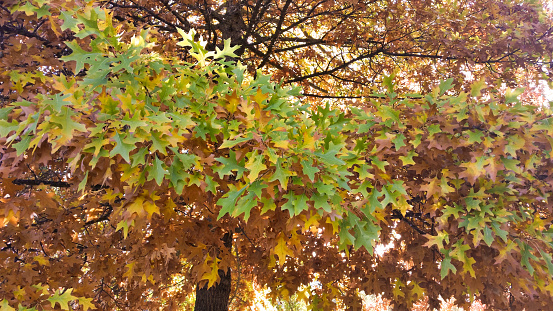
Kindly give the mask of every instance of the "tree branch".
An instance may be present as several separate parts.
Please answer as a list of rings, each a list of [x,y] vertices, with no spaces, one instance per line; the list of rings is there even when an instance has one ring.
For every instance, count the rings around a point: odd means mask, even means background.
[[[71,186],[69,183],[60,181],[55,181],[36,179],[16,179],[12,181],[13,184],[18,185],[24,185],[37,186],[42,184],[47,185],[54,187],[67,188]]]

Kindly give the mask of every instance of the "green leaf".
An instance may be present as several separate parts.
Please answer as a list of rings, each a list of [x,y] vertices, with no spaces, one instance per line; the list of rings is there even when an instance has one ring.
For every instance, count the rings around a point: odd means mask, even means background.
[[[400,119],[399,117],[400,111],[392,107],[381,105],[383,106],[380,106],[378,111],[375,114],[381,117],[384,122],[388,120],[391,120],[400,123]]]
[[[530,259],[536,261],[539,259],[530,252],[534,249],[526,243],[519,241],[517,241],[521,250],[521,256],[522,254],[521,260],[521,264],[526,267],[526,270],[532,275],[533,275],[535,271],[530,262]]]
[[[8,301],[6,299],[2,299],[4,300],[0,301],[0,311],[15,311],[15,309],[9,305]]]
[[[290,214],[291,217],[298,215],[303,211],[308,209],[307,201],[307,197],[303,194],[298,196],[292,193],[288,193],[283,197],[289,199],[286,203],[282,205],[281,209],[284,211],[284,210],[288,210]]]
[[[470,131],[469,130],[468,135],[469,136],[468,143],[474,144],[472,143],[478,143],[482,142],[482,138],[483,134],[480,130],[475,130],[474,131]]]
[[[487,245],[491,247],[491,243],[492,244],[494,240],[494,236],[492,235],[492,231],[488,226],[484,226],[484,230],[483,228],[484,234],[484,241]]]
[[[511,159],[503,157],[501,157],[501,160],[505,168],[512,171],[516,173],[520,173],[521,171],[520,167],[518,167],[518,164],[520,164],[520,161],[516,159]]]
[[[24,5],[20,6],[18,6],[20,7],[16,10],[24,12],[27,16],[31,16],[35,14],[34,13],[36,9],[31,3],[32,2],[27,1]]]
[[[395,138],[391,141],[394,143],[396,151],[397,150],[399,150],[402,146],[406,146],[405,142],[404,144],[404,139],[406,138],[403,134],[399,133],[401,134],[395,136]]]
[[[323,195],[318,194],[314,194],[311,198],[314,202],[314,207],[317,209],[322,209],[327,212],[329,213],[333,210],[328,202],[328,197]]]
[[[514,90],[510,90],[512,89],[508,88],[505,95],[505,104],[509,104],[515,102],[519,102],[517,97],[523,93],[525,89],[523,88],[517,88]]]
[[[287,169],[282,167],[282,162],[284,161],[279,158],[277,161],[275,173],[273,173],[273,174],[269,180],[269,182],[271,182],[275,180],[279,180],[280,184],[285,191],[287,188],[288,183],[289,179],[292,175],[292,173]]]
[[[73,52],[69,55],[61,57],[62,60],[67,61],[75,61],[76,63],[75,72],[78,73],[83,69],[85,64],[89,64],[91,60],[97,57],[102,57],[102,54],[98,53],[88,52],[82,49],[78,43],[74,40],[72,41],[65,41],[66,44]]]
[[[500,228],[500,223],[494,221],[494,222],[491,223],[491,227],[492,227],[494,232],[497,236],[501,237],[504,242],[507,243],[508,239],[508,232]]]
[[[205,190],[211,192],[212,194],[216,194],[217,190],[218,183],[216,181],[215,182],[211,176],[205,176],[205,180],[204,180],[207,186],[206,186]]]
[[[396,201],[399,196],[402,194],[397,191],[392,190],[392,185],[384,185],[381,190],[381,194],[385,196],[381,202],[382,206],[385,207],[389,204],[392,204],[392,206],[395,206]]]
[[[429,125],[427,128],[428,132],[430,137],[437,133],[440,133],[441,131],[440,125],[438,124],[432,124],[434,125]]]
[[[258,202],[254,193],[253,192],[249,192],[248,194],[240,198],[231,216],[236,217],[244,213],[244,220],[247,222],[250,216],[250,213],[252,209],[256,206],[257,206]]]
[[[440,94],[441,95],[445,94],[446,91],[452,88],[453,78],[450,78],[446,80],[441,82],[439,86]]]
[[[164,162],[157,157],[157,154],[154,158],[153,165],[149,167],[149,172],[147,180],[149,180],[154,179],[158,185],[161,185],[164,179],[164,178],[166,174],[167,176],[168,172],[164,167]]]
[[[301,161],[302,169],[303,173],[309,177],[311,181],[315,182],[315,174],[320,171],[317,167],[311,165],[313,164],[312,160],[303,160]]]
[[[382,228],[376,225],[371,221],[360,221],[355,223],[353,227],[355,234],[354,236],[355,238],[353,245],[356,250],[360,248],[360,247],[364,247],[369,253],[369,254],[373,255],[373,244],[379,237],[379,232]]]
[[[28,135],[27,135],[17,143],[12,146],[16,149],[17,156],[19,156],[29,149],[29,147],[32,137]]]
[[[473,83],[471,86],[471,96],[476,97],[480,96],[481,92],[481,91],[485,86],[485,79],[483,78],[478,81]]]
[[[381,171],[385,172],[386,171],[385,168],[388,164],[389,166],[389,162],[385,161],[381,161],[377,156],[371,156],[370,159],[371,159],[371,163],[381,170]]]
[[[122,126],[128,126],[129,130],[129,132],[135,132],[137,128],[140,128],[144,130],[148,130],[150,127],[148,123],[142,119],[139,113],[134,113],[132,117],[133,118],[129,118],[128,114],[125,115],[121,121]]]
[[[199,158],[199,157],[194,154],[184,153],[180,153],[177,147],[174,148],[170,148],[176,156],[178,160],[182,165],[184,170],[188,170],[194,167],[197,162],[198,162]]]
[[[451,262],[451,258],[448,253],[444,258],[441,263],[441,269],[440,273],[442,281],[448,274],[450,270],[452,273],[456,273],[457,272],[456,268]]]
[[[218,173],[219,177],[222,178],[227,175],[230,175],[233,171],[237,172],[236,178],[241,178],[243,173],[246,169],[243,163],[243,159],[239,164],[236,159],[236,153],[230,149],[228,158],[220,157],[214,159],[224,165],[215,167],[214,172]]]
[[[134,220],[130,221],[126,220],[123,220],[119,222],[116,227],[116,231],[118,231],[121,229],[123,229],[123,234],[125,239],[126,239],[128,235],[129,227],[133,225],[134,224]]]
[[[61,290],[57,290],[56,293],[46,300],[48,300],[51,304],[51,308],[55,308],[56,304],[59,304],[62,310],[70,310],[68,303],[72,301],[77,299],[78,298],[72,295],[71,294],[71,293],[73,289],[68,289],[61,293]]]
[[[113,138],[116,144],[114,148],[110,152],[109,156],[113,158],[114,157],[118,154],[122,156],[122,157],[126,162],[130,164],[131,163],[129,155],[131,151],[135,149],[135,145],[123,142],[122,138],[121,137],[117,131]]]
[[[228,213],[229,215],[233,215],[236,208],[236,200],[243,194],[247,187],[243,187],[238,190],[235,185],[230,185],[229,190],[224,196],[217,201],[217,205],[222,207],[218,215],[218,220]]]
[[[137,167],[139,165],[145,165],[146,157],[149,153],[147,148],[139,148],[138,151],[131,156],[132,162],[131,166],[133,167]]]
[[[444,243],[445,241],[445,245],[449,244],[449,234],[444,230],[437,232],[437,235],[432,235],[428,234],[424,236],[429,240],[423,245],[430,248],[431,246],[436,245],[439,251],[440,250],[444,249]]]
[[[168,155],[167,154],[166,148],[168,147],[169,143],[167,140],[162,137],[167,135],[155,130],[151,132],[150,140],[151,138],[152,144],[150,150],[152,152],[159,151],[159,152],[164,155]]]
[[[553,270],[552,255],[546,252],[541,249],[538,249],[542,257],[545,262],[548,269],[550,275],[553,275]]]
[[[266,169],[268,167],[263,163],[264,157],[260,154],[256,154],[252,156],[251,156],[249,161],[247,162],[245,166],[250,172],[248,176],[250,183],[255,181],[258,177],[260,172]]]
[[[85,132],[87,131],[85,125],[75,121],[71,118],[77,114],[68,107],[64,106],[65,107],[61,107],[61,113],[51,117],[51,122],[59,125],[61,129],[61,133],[60,137],[63,141],[67,141],[72,139],[74,131]]]
[[[224,39],[224,45],[223,50],[220,50],[217,46],[216,48],[216,52],[214,56],[215,59],[228,57],[233,58],[238,57],[234,52],[240,47],[237,45],[231,47],[231,41],[230,39],[226,39],[225,41]]]
[[[396,76],[395,73],[391,73],[393,74],[389,75],[390,76],[384,75],[383,79],[383,83],[387,88],[388,92],[393,92],[394,87],[394,83],[393,82]]]
[[[90,172],[86,171],[85,175],[82,180],[79,184],[78,186],[78,190],[79,192],[84,190],[86,186],[88,178],[88,173]]]
[[[251,192],[255,194],[257,198],[262,198],[262,190],[268,187],[266,183],[259,180],[258,180],[254,182],[248,187],[248,191]]]
[[[346,163],[338,157],[336,156],[340,150],[341,149],[341,145],[337,145],[331,144],[329,149],[327,152],[323,153],[319,151],[314,152],[314,156],[315,155],[321,159],[324,164],[331,165],[342,165]]]
[[[249,132],[245,137],[240,137],[240,135],[239,135],[235,137],[231,140],[229,139],[224,141],[219,148],[222,149],[227,148],[231,148],[240,143],[242,143],[251,140],[253,137],[253,133]]]

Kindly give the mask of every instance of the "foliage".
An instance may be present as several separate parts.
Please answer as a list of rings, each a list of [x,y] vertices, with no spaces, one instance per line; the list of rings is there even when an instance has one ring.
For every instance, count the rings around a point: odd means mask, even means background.
[[[424,95],[401,93],[403,79],[385,75],[381,93],[375,93],[361,105],[334,108],[327,104],[311,108],[297,100],[299,89],[283,87],[259,71],[253,78],[236,58],[241,49],[227,41],[198,41],[195,31],[177,30],[182,40],[173,42],[155,32],[117,22],[116,15],[91,3],[80,6],[43,0],[10,7],[16,16],[47,19],[58,38],[67,37],[66,47],[44,46],[65,51],[49,63],[12,65],[2,76],[6,99],[0,109],[1,177],[0,222],[0,272],[8,277],[0,286],[3,306],[44,309],[77,307],[107,309],[178,308],[196,284],[217,287],[222,271],[235,270],[241,278],[271,288],[272,296],[305,300],[311,309],[333,309],[338,303],[354,308],[362,304],[357,292],[382,293],[399,309],[408,307],[427,296],[431,307],[439,305],[439,295],[467,303],[476,297],[492,307],[538,309],[552,302],[553,279],[551,220],[553,173],[552,111],[519,102],[520,88],[502,94],[486,87],[483,79],[464,92],[450,78]],[[186,57],[160,51],[160,43],[181,48]],[[37,284],[47,284],[52,291],[34,295]],[[230,248],[222,237],[231,236]]]
[[[552,16],[543,10],[544,5],[550,5],[550,1],[459,0],[453,1],[414,0],[408,1],[373,0],[199,1],[176,0],[169,3],[164,0],[109,0],[104,2],[119,18],[128,20],[137,25],[160,29],[158,37],[165,51],[175,51],[169,37],[177,33],[177,28],[198,30],[206,40],[210,50],[222,45],[224,39],[231,39],[232,44],[242,46],[237,52],[252,74],[259,69],[287,82],[300,83],[305,94],[314,102],[322,98],[327,98],[358,101],[369,96],[376,90],[381,91],[383,77],[399,69],[398,88],[401,92],[428,92],[435,86],[437,81],[452,78],[460,82],[468,76],[477,81],[483,78],[489,83],[507,83],[512,87],[517,83],[524,83],[525,76],[534,81],[545,73],[546,77],[553,78],[552,55]],[[467,89],[471,83],[456,83],[456,90]]]

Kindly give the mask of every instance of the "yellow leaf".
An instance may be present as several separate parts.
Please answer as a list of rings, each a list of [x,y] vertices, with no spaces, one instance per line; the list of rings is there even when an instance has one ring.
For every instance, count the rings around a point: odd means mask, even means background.
[[[15,311],[15,309],[9,305],[8,301],[6,299],[2,299],[4,300],[0,301],[0,311]]]
[[[306,303],[310,302],[309,301],[308,294],[305,288],[304,290],[298,291],[296,294],[297,299],[302,301]]]
[[[129,229],[129,227],[133,225],[134,224],[134,220],[131,221],[127,220],[122,220],[117,224],[116,231],[118,231],[123,228],[123,232],[124,238],[127,238]]]
[[[292,251],[288,248],[286,241],[284,239],[284,234],[280,232],[277,244],[277,246],[273,249],[273,253],[278,256],[279,265],[283,265],[285,263],[286,259],[286,255],[293,256],[293,255]]]
[[[41,255],[39,255],[34,257],[33,256],[33,260],[37,262],[41,265],[45,266],[49,266],[50,264],[49,259]]]
[[[413,281],[411,281],[411,283],[413,286],[412,290],[411,288],[411,293],[412,295],[416,295],[418,299],[422,299],[425,293],[423,288],[419,286],[419,285],[417,282]]]
[[[300,240],[298,233],[294,230],[293,232],[292,230],[292,236],[290,239],[290,243],[298,250],[302,250],[303,248],[303,247]]]
[[[458,174],[460,178],[464,178],[468,181],[473,185],[474,185],[477,179],[481,176],[485,174],[487,172],[483,169],[484,163],[484,157],[480,157],[474,162],[463,163],[458,166],[462,167],[467,169],[466,170]]]
[[[440,185],[441,191],[444,195],[445,194],[456,191],[455,190],[455,189],[448,184],[448,180],[443,175],[440,181]]]
[[[130,203],[126,206],[126,209],[131,215],[135,213],[138,215],[142,215],[144,212],[144,198],[142,197],[137,197]]]
[[[50,22],[50,27],[56,36],[56,37],[60,37],[61,35],[61,31],[60,27],[52,16],[50,15],[48,18]]]
[[[155,285],[155,280],[153,279],[153,275],[146,276],[146,274],[143,274],[142,277],[142,283],[145,283],[147,281],[151,281],[149,282],[153,285]]]
[[[249,181],[252,183],[258,178],[260,172],[266,169],[267,167],[263,162],[263,156],[256,153],[254,154],[252,154],[252,155],[244,167],[251,171],[250,172],[248,176]]]
[[[79,299],[78,297],[79,304],[81,304],[83,308],[84,311],[86,311],[90,309],[96,309],[95,305],[92,302],[93,299],[91,298],[80,297]]]
[[[26,296],[26,292],[24,287],[18,286],[18,289],[13,292],[14,295],[17,300],[22,301]]]
[[[309,133],[306,131],[304,132],[303,133],[303,140],[302,147],[311,151],[314,151],[315,149],[315,138],[313,135],[313,133]]]
[[[158,213],[156,214],[160,215],[160,210],[158,206],[153,202],[149,200],[145,200],[147,201],[144,201],[143,209],[148,213],[148,218],[150,219],[154,213]]]
[[[72,288],[71,288],[64,291],[58,289],[55,293],[54,295],[47,299],[51,304],[51,308],[55,308],[56,304],[59,304],[61,309],[64,310],[70,310],[69,303],[74,300],[78,298],[72,295]]]
[[[42,283],[37,284],[33,285],[30,286],[38,291],[42,291],[42,295],[48,295],[49,293],[49,287],[48,285],[44,285],[43,287]]]
[[[412,207],[403,196],[400,196],[396,204],[396,206],[400,211],[403,216],[405,216],[407,210],[411,210],[412,208]]]
[[[278,141],[273,141],[275,147],[284,149],[288,149],[289,147],[289,140],[280,140]]]
[[[232,114],[235,112],[240,102],[240,99],[236,93],[234,91],[232,95],[227,95],[226,98],[228,102],[225,106],[226,106],[227,110]]]
[[[136,263],[135,262],[131,262],[133,263],[130,263],[125,266],[128,270],[123,274],[123,277],[127,277],[129,279],[133,279],[131,278],[135,275],[133,270]]]
[[[210,266],[210,270],[202,275],[202,280],[208,280],[208,288],[212,287],[219,279],[219,272],[218,274],[220,258],[214,258],[214,260],[208,255],[206,258],[206,263],[210,260],[212,260],[212,263],[208,266]]]
[[[268,94],[263,94],[261,90],[262,89],[258,89],[256,95],[253,97],[255,102],[257,102],[260,106],[260,107],[264,106],[262,104],[264,100],[268,98]]]
[[[467,271],[468,271],[471,276],[471,277],[475,278],[475,272],[473,268],[472,267],[473,264],[476,263],[475,259],[471,257],[466,257],[463,261],[463,273]]]
[[[305,231],[309,230],[312,225],[318,229],[319,225],[319,220],[322,218],[317,214],[312,212],[309,214],[311,214],[309,218],[304,220],[305,221],[304,225],[304,229]],[[301,215],[304,217],[306,216]]]
[[[549,284],[548,285],[543,288],[551,294],[553,294],[553,282],[549,282]]]
[[[392,294],[393,292],[394,299],[398,300],[398,297],[404,297],[405,295],[401,289],[405,285],[398,279],[397,278],[394,284],[394,288]]]
[[[284,299],[288,299],[290,295],[289,290],[284,287],[282,287],[282,289],[280,291],[280,296],[284,298]]]
[[[328,217],[326,221],[326,223],[330,224],[332,227],[332,233],[333,235],[339,232],[339,226],[338,221],[332,221],[330,217]]]
[[[118,94],[116,97],[120,100],[121,104],[119,106],[123,112],[130,111],[132,114],[134,111],[134,106],[133,99],[131,94],[127,94],[123,95],[124,94]]]

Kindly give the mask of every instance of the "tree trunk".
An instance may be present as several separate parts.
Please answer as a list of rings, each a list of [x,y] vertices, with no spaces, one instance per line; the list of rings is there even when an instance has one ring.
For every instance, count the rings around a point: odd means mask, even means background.
[[[227,271],[217,270],[221,281],[207,290],[207,284],[202,287],[198,284],[196,288],[196,298],[194,310],[197,311],[228,311],[228,306],[232,284],[231,271],[229,268]],[[232,233],[226,232],[222,239],[226,248],[230,250],[232,246]]]
[[[220,282],[211,287],[212,288],[207,289],[207,284],[201,288],[198,284],[196,291],[195,311],[228,311],[228,306],[231,289],[231,273],[230,268],[226,273],[222,270],[218,271],[220,278]]]

